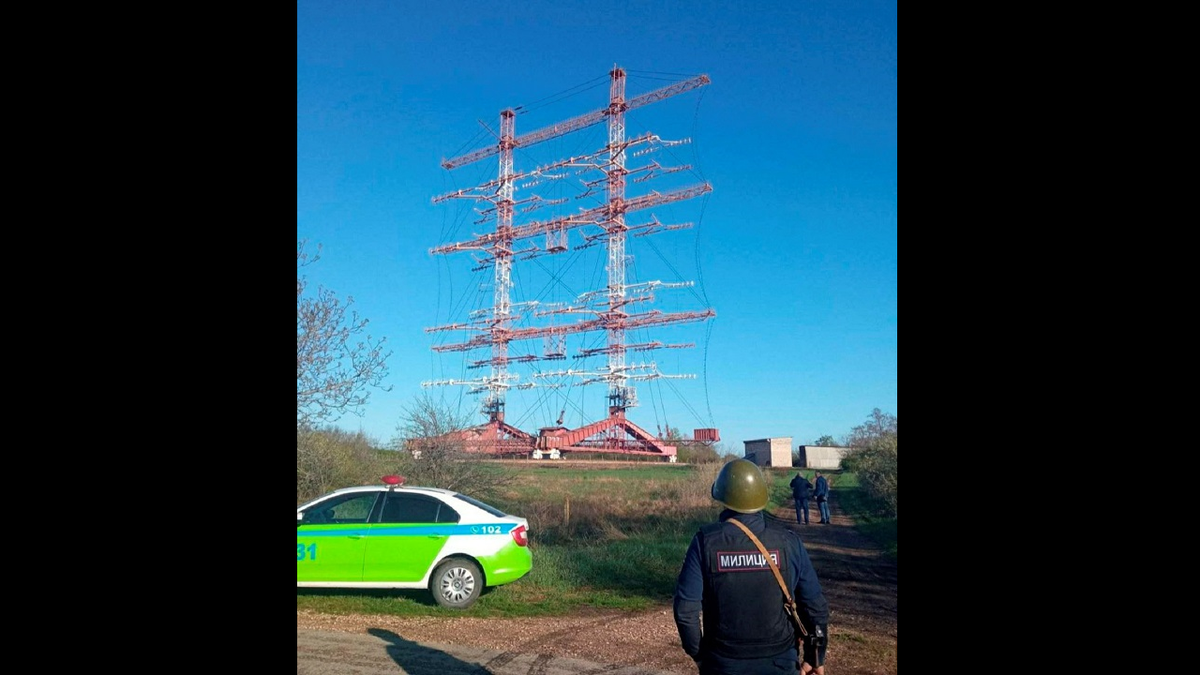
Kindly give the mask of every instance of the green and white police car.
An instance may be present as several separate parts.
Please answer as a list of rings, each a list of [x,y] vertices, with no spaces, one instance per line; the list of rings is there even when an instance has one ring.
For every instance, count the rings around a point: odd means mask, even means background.
[[[510,583],[528,574],[532,569],[527,520],[504,512],[467,495],[445,489],[403,486],[403,476],[384,476],[383,484],[339,489],[297,507],[297,587],[350,588],[427,589],[441,607],[464,610],[477,600],[484,588]]]

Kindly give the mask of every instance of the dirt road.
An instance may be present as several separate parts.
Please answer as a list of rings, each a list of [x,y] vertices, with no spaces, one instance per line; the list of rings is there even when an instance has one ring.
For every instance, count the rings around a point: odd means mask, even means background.
[[[419,643],[404,639],[395,633],[379,629],[370,629],[365,633],[359,633],[298,629],[297,640],[298,675],[328,675],[332,673],[352,673],[359,675],[598,675],[671,675],[667,673],[636,666],[605,664],[526,651],[499,651],[465,645]]]
[[[603,611],[554,618],[486,619],[448,615],[431,617],[337,616],[298,612],[298,675],[373,675],[377,673],[421,675],[567,675],[695,675],[695,666],[681,649],[669,604],[639,613]],[[811,525],[797,525],[792,508],[779,508],[771,514],[798,530],[812,558],[831,608],[827,675],[897,675],[897,563],[884,557],[871,541],[858,534],[838,507],[834,491],[831,525],[816,524],[815,508]]]

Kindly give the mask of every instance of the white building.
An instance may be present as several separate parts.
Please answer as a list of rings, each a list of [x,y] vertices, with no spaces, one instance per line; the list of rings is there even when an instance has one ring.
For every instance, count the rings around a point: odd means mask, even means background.
[[[829,446],[801,445],[798,449],[798,455],[797,466],[803,468],[826,469],[838,469],[844,456],[851,448],[847,447]]]
[[[792,437],[779,437],[744,441],[744,455],[746,459],[754,462],[761,467],[792,467],[792,454],[791,449]]]

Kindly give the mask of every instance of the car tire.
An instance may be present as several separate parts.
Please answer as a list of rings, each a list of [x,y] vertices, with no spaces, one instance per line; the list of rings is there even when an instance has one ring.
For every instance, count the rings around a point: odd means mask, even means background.
[[[485,583],[482,572],[477,564],[464,558],[453,558],[444,561],[436,567],[430,579],[429,590],[437,604],[448,609],[465,609],[474,604],[481,594]]]

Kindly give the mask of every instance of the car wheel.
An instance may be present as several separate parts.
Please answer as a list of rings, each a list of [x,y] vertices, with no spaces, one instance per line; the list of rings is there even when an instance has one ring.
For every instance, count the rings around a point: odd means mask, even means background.
[[[484,585],[483,575],[479,567],[472,561],[460,558],[453,558],[439,564],[431,577],[429,589],[435,600],[440,606],[451,609],[467,609],[479,598]]]

